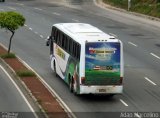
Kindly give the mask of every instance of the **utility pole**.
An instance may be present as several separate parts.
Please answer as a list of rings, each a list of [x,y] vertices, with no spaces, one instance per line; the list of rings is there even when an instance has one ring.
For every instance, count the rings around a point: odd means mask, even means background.
[[[131,0],[128,0],[128,12],[130,10],[131,6]]]

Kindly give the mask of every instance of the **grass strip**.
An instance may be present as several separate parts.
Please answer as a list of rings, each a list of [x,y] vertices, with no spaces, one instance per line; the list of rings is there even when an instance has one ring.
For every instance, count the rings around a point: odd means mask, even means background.
[[[16,55],[13,53],[8,53],[10,54],[6,53],[8,54],[1,54],[0,57],[4,59],[11,58],[16,58]]]
[[[20,77],[36,77],[36,74],[33,72],[29,70],[22,70],[15,73]]]

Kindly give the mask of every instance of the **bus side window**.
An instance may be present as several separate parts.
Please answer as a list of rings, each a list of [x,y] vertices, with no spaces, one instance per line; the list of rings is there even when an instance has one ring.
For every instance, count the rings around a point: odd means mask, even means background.
[[[68,39],[66,35],[64,39],[65,40],[64,43],[64,49],[68,52],[67,48],[68,44]]]
[[[79,46],[78,44],[78,60],[80,60],[81,48],[80,44]]]
[[[57,38],[58,40],[57,36],[58,38],[58,30],[56,28],[53,35],[55,43],[57,43]]]
[[[65,35],[63,33],[62,38],[62,48],[64,49],[65,48],[65,44],[66,40],[65,39]]]

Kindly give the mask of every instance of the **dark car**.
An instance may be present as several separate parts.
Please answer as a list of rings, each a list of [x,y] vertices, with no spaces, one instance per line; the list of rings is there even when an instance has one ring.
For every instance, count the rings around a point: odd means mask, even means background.
[[[5,2],[5,0],[0,0],[0,2]]]

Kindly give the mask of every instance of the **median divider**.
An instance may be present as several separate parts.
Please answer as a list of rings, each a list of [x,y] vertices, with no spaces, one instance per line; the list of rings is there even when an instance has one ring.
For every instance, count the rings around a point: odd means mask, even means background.
[[[18,78],[25,89],[27,89],[27,90],[29,94],[34,100],[38,105],[40,108],[43,113],[44,111],[45,116],[51,118],[67,118],[71,117],[69,114],[58,100],[56,96],[53,95],[53,92],[52,94],[50,89],[49,91],[48,89],[33,70],[29,67],[25,65],[22,60],[13,53],[9,53],[8,55],[6,48],[2,45],[0,43],[0,57],[1,63],[4,63],[7,67],[11,69],[12,73],[17,78]]]

